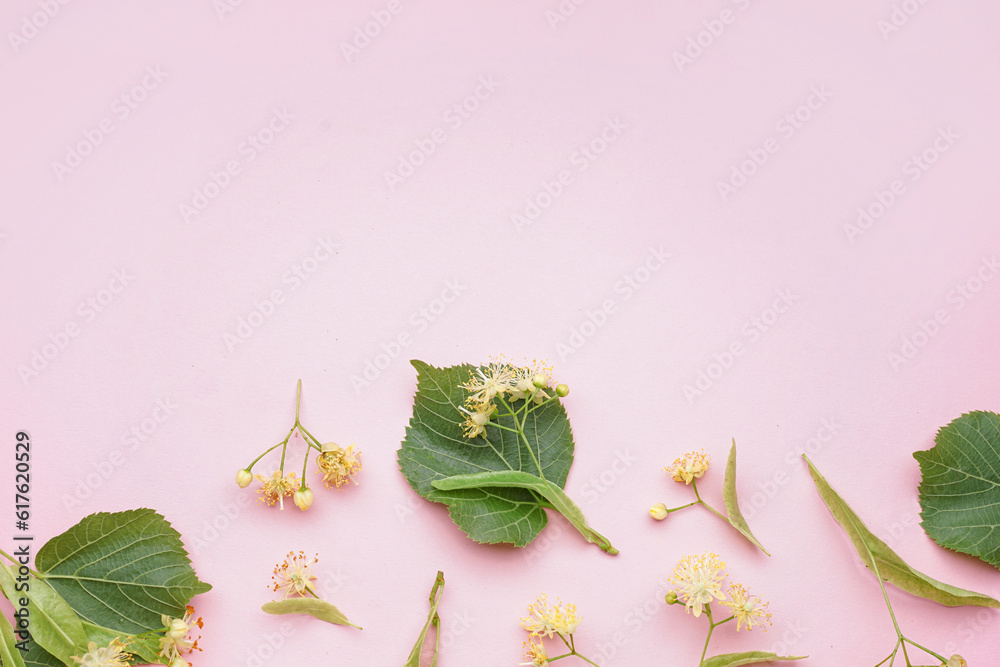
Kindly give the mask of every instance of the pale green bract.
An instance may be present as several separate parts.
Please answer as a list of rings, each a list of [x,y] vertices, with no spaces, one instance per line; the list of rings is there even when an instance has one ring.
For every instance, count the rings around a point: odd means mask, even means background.
[[[618,552],[607,539],[588,526],[582,512],[563,491],[574,454],[574,442],[568,418],[559,400],[555,399],[538,406],[526,406],[523,399],[508,404],[523,420],[524,440],[514,430],[519,425],[502,407],[483,435],[470,439],[463,435],[463,411],[468,392],[461,385],[467,382],[474,367],[467,364],[438,369],[418,360],[412,360],[418,374],[413,414],[398,454],[400,469],[414,490],[426,499],[447,505],[453,520],[473,540],[483,543],[508,543],[523,547],[530,543],[547,524],[546,508],[554,509],[564,515],[585,538],[613,555]]]
[[[978,557],[1000,569],[1000,415],[994,412],[976,411],[963,415],[940,430],[932,449],[913,453],[921,468],[922,478],[918,488],[923,528],[927,534],[941,546]]]

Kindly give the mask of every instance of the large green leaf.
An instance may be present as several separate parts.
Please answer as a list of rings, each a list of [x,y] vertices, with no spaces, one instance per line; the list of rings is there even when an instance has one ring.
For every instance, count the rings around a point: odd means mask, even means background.
[[[299,614],[309,615],[332,624],[353,626],[359,630],[363,628],[350,622],[344,614],[335,606],[330,603],[318,598],[290,598],[266,603],[261,607],[264,612],[274,615]]]
[[[708,658],[701,663],[701,667],[736,667],[744,665],[780,661],[786,661],[801,660],[808,656],[779,656],[773,653],[760,651],[751,651],[738,653],[722,654]]]
[[[64,663],[70,664],[72,655],[82,655],[88,642],[79,617],[64,598],[45,582],[29,576],[23,581],[16,581],[12,570],[3,564],[0,568],[0,584],[6,597],[19,608],[18,602],[27,595],[27,607],[32,641]]]
[[[63,662],[43,649],[35,642],[29,641],[27,651],[21,654],[24,661],[25,667],[65,667],[65,665],[78,665],[75,661],[71,660],[68,664]],[[78,655],[82,656],[86,649],[79,651]]]
[[[421,658],[427,635],[432,626],[436,628],[434,649],[431,660],[430,667],[437,667],[440,642],[440,618],[437,611],[445,583],[443,573],[439,570],[429,597],[430,603],[430,611],[426,622],[406,662],[403,667],[421,667]]]
[[[736,486],[736,444],[734,438],[727,462],[724,481],[724,502],[729,523],[741,533],[764,553],[770,557],[768,552],[752,533],[746,521],[739,508]]]
[[[179,535],[162,516],[148,508],[114,513],[99,513],[88,516],[64,533],[51,539],[38,552],[35,563],[41,577],[62,595],[83,620],[110,631],[131,635],[162,628],[161,615],[181,617],[192,596],[209,591],[212,586],[200,581],[192,568]]]
[[[866,567],[886,581],[909,593],[949,606],[977,606],[999,608],[1000,601],[988,596],[942,583],[912,568],[885,543],[871,532],[860,518],[827,482],[807,457],[803,455],[809,466],[810,473],[822,498],[835,518],[846,532]]]
[[[525,547],[547,524],[546,506],[562,512],[587,538],[611,553],[618,553],[604,538],[587,527],[578,508],[562,492],[573,460],[574,444],[570,425],[564,409],[558,400],[546,403],[528,413],[523,427],[532,449],[513,431],[515,420],[507,415],[498,416],[487,428],[484,437],[465,438],[462,429],[466,391],[461,385],[468,381],[473,367],[467,364],[443,368],[436,368],[413,359],[418,376],[413,415],[398,455],[400,469],[417,493],[429,500],[447,504],[453,521],[475,541],[486,543],[509,543]],[[532,486],[535,480],[542,482],[551,493],[569,502],[562,507]],[[516,482],[513,473],[521,473],[529,483]],[[516,410],[524,405],[522,400],[511,405]],[[445,482],[454,477],[455,483]]]
[[[1000,569],[1000,415],[992,412],[977,411],[963,415],[938,431],[933,449],[913,453],[921,468],[922,478],[918,488],[924,528],[927,534],[941,546],[978,557]]]

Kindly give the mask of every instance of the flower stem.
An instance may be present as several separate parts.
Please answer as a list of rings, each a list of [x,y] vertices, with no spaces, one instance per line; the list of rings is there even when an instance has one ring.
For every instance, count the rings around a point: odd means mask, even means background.
[[[708,633],[703,647],[703,651],[699,663],[700,666],[704,662],[710,640],[714,631],[715,625],[712,619],[712,612],[711,612],[710,604],[705,606],[705,611],[710,624]]]
[[[280,442],[273,446],[268,449],[254,460],[246,469],[247,471],[251,471],[254,465],[262,458],[267,454],[283,444],[285,444],[284,442]]]
[[[697,484],[696,480],[692,480],[692,484],[691,485],[693,489],[697,499],[696,503],[700,503],[701,504],[715,514],[720,518],[729,523],[728,518],[724,515],[717,511],[709,505],[701,498],[697,488]]]

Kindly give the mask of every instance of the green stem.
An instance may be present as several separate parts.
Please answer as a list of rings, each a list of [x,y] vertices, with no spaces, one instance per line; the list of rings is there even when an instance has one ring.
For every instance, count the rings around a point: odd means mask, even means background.
[[[712,612],[711,612],[710,604],[705,606],[705,611],[710,624],[708,633],[703,647],[703,651],[700,660],[699,665],[703,664],[706,656],[710,640],[714,631],[715,625],[712,619]]]
[[[518,426],[517,432],[520,438],[523,442],[537,468],[539,477],[544,480],[545,479],[541,464],[525,435],[524,430],[523,421],[519,425],[515,417],[514,421]],[[513,413],[512,408],[502,396],[498,395],[497,397],[509,412]]]
[[[273,446],[268,449],[254,460],[246,469],[247,471],[251,471],[254,465],[262,458],[267,454],[283,444],[285,444],[284,442],[280,442]],[[287,443],[287,437],[285,441]]]
[[[23,564],[12,556],[6,553],[4,550],[0,549],[0,554],[11,561],[19,567]],[[29,573],[40,579],[41,577],[38,572],[29,568],[28,569]],[[1,564],[0,566],[6,567]]]
[[[696,480],[692,480],[692,487],[697,499],[696,503],[700,503],[701,504],[715,514],[720,518],[729,523],[729,521],[727,517],[717,511],[709,505],[701,498],[699,493],[697,489],[697,484]]]
[[[298,424],[299,422],[299,416],[301,393],[301,379],[299,379],[297,383],[296,411],[295,416],[295,423]]]
[[[303,437],[307,445],[320,451],[322,451],[322,447],[317,438],[311,434],[308,430],[303,427],[300,423],[296,422],[296,424],[303,435],[308,437]],[[313,442],[309,442],[310,438]]]
[[[909,643],[913,646],[927,653],[936,659],[940,660],[942,663],[946,663],[947,659],[933,651],[915,642],[908,638],[904,637],[903,636],[902,640]],[[904,653],[905,651],[905,645],[904,647]]]
[[[679,511],[695,505],[699,504],[698,500],[689,503],[675,508],[666,508],[667,513]]]

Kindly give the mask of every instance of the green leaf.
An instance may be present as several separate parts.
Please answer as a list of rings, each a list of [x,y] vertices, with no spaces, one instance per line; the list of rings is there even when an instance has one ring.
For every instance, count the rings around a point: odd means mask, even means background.
[[[759,651],[752,651],[748,652],[722,654],[708,658],[701,663],[701,667],[737,667],[741,665],[779,661],[788,661],[804,659],[809,656],[778,656],[774,653]]]
[[[338,610],[335,606],[321,599],[313,598],[289,598],[284,600],[265,603],[262,607],[263,612],[274,615],[299,614],[309,615],[332,624],[343,625],[349,625],[360,630],[363,628],[350,622],[343,613]]]
[[[17,602],[26,596],[28,600],[27,606],[30,622],[30,631],[33,642],[66,664],[70,664],[72,655],[81,655],[85,652],[88,641],[79,617],[67,602],[47,583],[32,576],[28,577],[27,581],[16,582],[11,569],[4,564],[0,569],[0,584],[6,597],[17,607],[22,606]],[[27,584],[27,590],[17,590],[18,584],[22,585]]]
[[[989,596],[944,584],[912,568],[906,563],[880,539],[874,535],[841,497],[830,486],[807,457],[803,455],[809,466],[810,473],[821,496],[835,518],[845,530],[866,567],[879,575],[884,580],[909,593],[949,606],[977,606],[999,608],[1000,602]]]
[[[976,411],[963,415],[938,431],[933,449],[913,453],[921,468],[922,478],[918,488],[923,529],[940,546],[978,557],[1000,569],[1000,415],[993,412]]]
[[[437,611],[445,582],[442,571],[438,571],[436,579],[430,594],[430,610],[427,621],[416,643],[403,667],[421,667],[421,656],[428,632],[432,626],[439,629],[436,633],[435,645],[430,667],[437,667],[439,650],[440,636],[439,628],[440,618]]]
[[[88,516],[64,533],[50,540],[38,552],[35,563],[41,577],[62,595],[83,620],[118,633],[133,635],[161,629],[161,616],[182,617],[192,596],[209,591],[212,586],[200,581],[192,568],[179,535],[162,516],[148,508],[114,513],[99,513]]]
[[[736,447],[735,438],[733,440],[726,467],[723,491],[728,522],[769,557],[771,555],[754,536],[739,508],[736,487]]]
[[[16,646],[17,641],[14,635],[14,628],[4,614],[0,613],[0,665],[7,667],[26,667],[20,651]]]
[[[82,622],[89,641],[93,641],[100,646],[106,646],[116,638],[124,642],[128,639],[127,651],[143,660],[139,664],[152,663],[158,663],[161,659],[158,655],[160,648],[159,639],[161,635],[157,634],[140,637],[136,637],[86,622]]]
[[[414,410],[398,455],[400,469],[412,487],[424,498],[447,505],[454,522],[475,541],[483,543],[510,543],[520,547],[529,544],[547,524],[546,506],[559,511],[590,541],[611,553],[618,553],[604,537],[588,527],[582,513],[563,491],[573,459],[574,443],[568,418],[558,399],[531,409],[524,422],[524,431],[531,444],[531,450],[514,430],[517,423],[510,414],[495,416],[483,435],[469,440],[463,434],[463,412],[468,391],[461,386],[467,382],[474,367],[467,364],[439,369],[413,359],[418,376]],[[515,412],[525,405],[522,400],[510,403]]]
[[[70,661],[70,663],[64,663],[43,649],[35,642],[29,641],[28,646],[28,650],[22,654],[24,661],[25,667],[65,667],[66,664],[77,665],[76,661]],[[81,651],[78,655],[82,655],[85,651]]]

